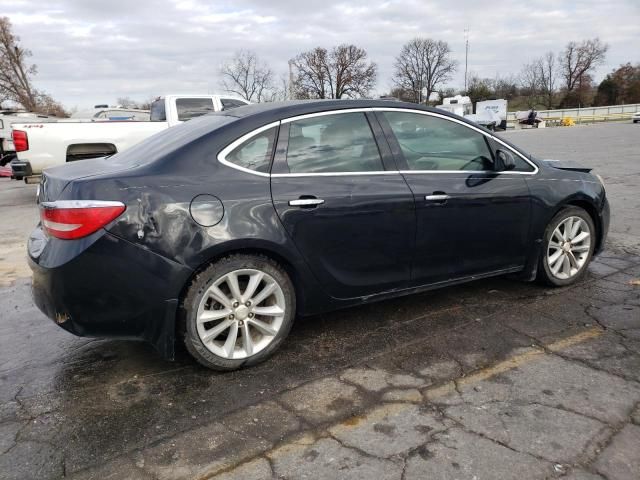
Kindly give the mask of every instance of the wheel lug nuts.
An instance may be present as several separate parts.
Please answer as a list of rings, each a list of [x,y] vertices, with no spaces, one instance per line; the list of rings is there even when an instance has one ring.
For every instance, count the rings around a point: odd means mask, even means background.
[[[248,300],[245,304],[245,306],[249,307],[251,304],[250,300],[249,302]]]
[[[254,316],[254,315],[251,311],[248,315],[249,318],[253,318]]]
[[[234,308],[237,308],[239,306],[239,302],[234,302],[233,305]]]
[[[233,320],[235,318],[234,314],[230,314],[229,317],[230,320]]]

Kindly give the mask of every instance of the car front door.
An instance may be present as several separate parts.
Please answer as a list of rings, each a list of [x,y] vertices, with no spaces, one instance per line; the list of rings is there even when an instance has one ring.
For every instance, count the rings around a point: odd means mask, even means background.
[[[388,146],[373,114],[362,111],[326,112],[282,121],[271,177],[272,198],[281,222],[326,292],[334,298],[353,298],[406,287],[410,278],[410,267],[415,238],[415,219],[413,195],[401,174],[397,171]]]
[[[510,172],[496,171],[495,147],[507,148],[478,129],[456,119],[430,112],[386,109],[376,113],[401,170],[414,194],[417,220],[416,245],[412,269],[412,284],[417,285],[450,281],[465,277],[518,269],[524,265],[529,244],[530,195],[524,176],[535,172],[532,165],[512,152],[517,165]]]

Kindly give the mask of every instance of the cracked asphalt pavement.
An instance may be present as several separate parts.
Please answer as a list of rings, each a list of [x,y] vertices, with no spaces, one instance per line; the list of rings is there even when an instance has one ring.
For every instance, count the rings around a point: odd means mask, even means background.
[[[0,181],[0,204],[2,208],[0,314],[0,479],[371,479],[528,479],[607,480],[640,478],[640,138],[640,126],[625,123],[504,133],[505,137],[541,157],[575,159],[594,167],[604,177],[612,209],[611,235],[606,251],[593,262],[585,279],[571,288],[553,289],[500,277],[297,321],[286,344],[271,360],[252,368],[226,374],[204,370],[182,351],[175,362],[164,362],[150,347],[142,343],[73,337],[40,314],[31,301],[24,253],[17,253],[36,220],[33,186]]]

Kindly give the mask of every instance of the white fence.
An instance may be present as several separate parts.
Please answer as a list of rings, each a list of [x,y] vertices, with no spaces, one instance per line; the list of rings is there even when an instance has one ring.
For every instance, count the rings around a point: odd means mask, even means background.
[[[577,121],[581,117],[600,117],[611,116],[613,120],[616,117],[627,118],[633,113],[640,112],[640,104],[627,104],[625,105],[606,106],[598,107],[578,108],[547,110],[537,111],[539,118],[560,118],[570,117]],[[507,117],[507,121],[515,121],[515,116],[516,112],[508,112]]]

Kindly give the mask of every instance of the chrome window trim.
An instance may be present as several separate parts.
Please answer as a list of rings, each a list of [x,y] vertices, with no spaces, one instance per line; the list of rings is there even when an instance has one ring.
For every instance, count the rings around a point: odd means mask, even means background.
[[[365,108],[352,108],[317,112],[290,117],[281,120],[282,124],[289,123],[295,121],[318,117],[323,116],[339,114],[346,113],[363,113],[372,112],[373,110],[370,106]]]
[[[473,171],[457,170],[453,171],[431,170],[401,170],[400,172],[404,174],[440,173],[444,173],[448,174],[453,173],[467,172],[478,173],[498,173],[502,175],[533,175],[537,174],[539,170],[538,166],[533,163],[522,154],[498,138],[474,126],[460,120],[433,112],[413,109],[386,107],[373,107],[371,111],[382,112],[388,111],[397,112],[404,112],[420,114],[439,118],[456,123],[475,131],[495,141],[517,155],[534,168],[533,172],[522,172],[504,171],[500,172],[490,171]]]
[[[277,178],[288,177],[318,177],[341,176],[355,176],[378,175],[398,175],[402,172],[396,170],[394,171],[365,171],[343,172],[326,172],[304,173],[291,173],[271,174],[271,177]]]
[[[226,156],[241,144],[255,136],[265,131],[280,125],[280,121],[276,121],[255,129],[240,137],[228,145],[218,153],[217,159],[221,163],[227,166],[243,172],[262,177],[270,177],[271,173],[260,172],[243,167],[226,160]]]
[[[367,107],[365,108],[352,108],[317,112],[285,118],[262,126],[240,137],[219,152],[217,157],[219,162],[231,168],[257,176],[278,178],[291,177],[315,177],[348,176],[415,174],[458,174],[462,173],[475,174],[486,174],[497,173],[501,175],[536,175],[540,168],[519,152],[498,138],[460,120],[436,113],[416,109],[385,107]],[[476,171],[466,170],[389,170],[371,171],[339,172],[293,173],[283,173],[275,174],[258,172],[235,164],[225,159],[227,155],[245,141],[273,127],[299,120],[343,113],[364,113],[389,111],[415,113],[439,118],[457,123],[492,139],[517,155],[534,168],[533,172],[515,172],[509,171],[497,172],[490,170],[480,170]]]

